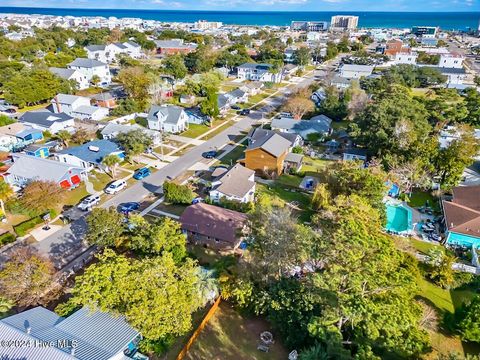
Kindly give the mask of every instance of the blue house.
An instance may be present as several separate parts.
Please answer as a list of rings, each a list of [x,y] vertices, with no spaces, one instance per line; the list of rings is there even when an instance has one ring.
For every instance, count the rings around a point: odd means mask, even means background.
[[[453,196],[451,201],[442,200],[442,205],[446,230],[446,242],[450,244],[462,246],[469,248],[476,248],[480,247],[480,186],[469,186],[467,187],[457,187],[452,190]]]
[[[82,168],[86,169],[88,171],[92,170],[95,168],[105,169],[102,162],[105,157],[109,155],[117,155],[120,159],[124,159],[125,157],[124,151],[120,148],[118,144],[109,140],[103,139],[89,142],[82,145],[66,149],[61,151],[56,154],[58,161]]]
[[[42,144],[32,144],[27,146],[24,150],[27,155],[43,158],[48,158],[50,154],[49,147]]]

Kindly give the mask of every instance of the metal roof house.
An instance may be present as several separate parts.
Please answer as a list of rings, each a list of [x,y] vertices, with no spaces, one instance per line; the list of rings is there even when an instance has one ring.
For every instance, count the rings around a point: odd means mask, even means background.
[[[149,113],[147,117],[148,124],[148,128],[154,130],[162,131],[172,133],[177,133],[182,132],[186,130],[188,126],[188,116],[185,112],[183,108],[178,106],[170,106],[166,105],[162,106],[153,105],[150,109]]]
[[[332,119],[324,115],[316,116],[309,120],[296,120],[291,118],[287,118],[273,119],[271,125],[271,130],[277,130],[281,132],[290,133],[294,133],[300,135],[304,139],[306,139],[308,135],[313,133],[317,133],[323,136],[330,134],[331,128]]]
[[[116,155],[122,160],[125,156],[123,150],[116,143],[109,140],[102,139],[100,140],[91,141],[82,145],[65,149],[55,154],[58,160],[58,161],[67,164],[81,168],[90,171],[96,167],[104,170],[102,163],[103,158],[109,155]]]
[[[33,346],[0,347],[0,357],[7,359],[42,360],[71,360],[75,359],[86,360],[126,360],[130,359],[147,360],[149,359],[137,350],[141,335],[128,324],[123,316],[115,317],[107,313],[83,308],[66,318],[60,317],[53,312],[40,306],[0,320],[0,338],[5,339],[13,339],[23,341]]]
[[[13,164],[2,176],[6,182],[13,186],[23,187],[28,183],[35,180],[48,181],[52,181],[64,188],[69,188],[76,187],[82,180],[86,178],[86,171],[78,167],[52,160],[42,158],[20,153],[12,153]]]

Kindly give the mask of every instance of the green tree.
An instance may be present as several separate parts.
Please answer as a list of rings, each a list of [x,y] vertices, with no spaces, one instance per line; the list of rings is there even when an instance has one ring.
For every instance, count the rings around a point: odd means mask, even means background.
[[[167,57],[162,61],[164,72],[172,76],[176,79],[183,79],[187,74],[188,70],[185,65],[183,57],[180,55],[172,55]]]
[[[116,170],[121,160],[118,156],[114,154],[112,154],[105,156],[102,160],[102,164],[107,167],[111,174],[112,178],[116,178]]]
[[[185,204],[187,205],[191,203],[195,196],[195,194],[188,185],[179,185],[173,182],[165,181],[163,185],[163,193],[165,197],[165,201],[169,203],[178,204]]]
[[[66,130],[60,130],[55,134],[55,138],[56,138],[61,141],[61,142],[64,147],[68,147],[69,142],[72,138],[72,134]]]
[[[16,249],[10,256],[0,271],[0,291],[2,296],[21,307],[34,306],[48,302],[48,291],[52,287],[54,271],[52,263],[48,260],[33,252],[30,248],[25,247]]]
[[[6,215],[4,203],[14,195],[14,192],[12,188],[7,182],[3,180],[4,181],[0,181],[0,205],[2,212],[2,216]]]
[[[204,307],[209,303],[213,303],[217,299],[220,294],[220,292],[218,280],[215,276],[214,271],[206,269],[202,267],[198,267],[197,275],[199,280],[198,283],[198,288],[199,298],[201,299],[201,303]]]
[[[125,232],[124,219],[123,215],[117,212],[114,207],[108,209],[100,208],[94,208],[86,219],[87,227],[86,240],[89,244],[101,247],[119,247],[125,243]]]
[[[220,113],[218,106],[218,97],[217,93],[209,90],[206,96],[202,101],[200,104],[200,109],[203,114],[209,117],[210,121],[210,124],[213,125],[213,121],[215,117],[217,117]]]
[[[465,168],[471,165],[474,161],[474,157],[478,154],[479,146],[479,142],[475,137],[472,129],[467,126],[461,126],[456,130],[459,134],[459,138],[454,140],[446,147],[439,150],[434,160],[435,169],[441,185],[447,189],[457,185],[460,180]]]
[[[327,184],[321,183],[320,182],[315,188],[312,198],[312,207],[316,210],[326,209],[330,203],[331,197],[330,193],[328,189]]]
[[[55,181],[47,181],[35,180],[28,183],[23,190],[23,195],[20,200],[24,207],[35,211],[39,213],[45,212],[62,206],[65,200],[67,194],[65,189],[61,188]]]
[[[92,139],[93,137],[94,139],[94,134],[93,134],[84,128],[83,127],[78,129],[77,129],[73,135],[71,136],[71,140],[78,144],[83,144]]]
[[[102,254],[98,255],[98,263],[88,267],[83,275],[77,277],[70,302],[78,305],[124,315],[131,326],[138,330],[146,338],[152,340],[163,339],[170,335],[179,336],[184,334],[191,329],[192,323],[191,314],[198,309],[200,302],[197,286],[198,280],[197,269],[193,260],[188,259],[180,265],[176,265],[170,253],[165,253],[161,256],[141,260],[131,259],[107,249]]]
[[[129,67],[121,70],[117,77],[118,81],[124,86],[125,90],[130,97],[137,102],[142,105],[143,108],[147,108],[150,99],[149,94],[149,88],[152,82],[152,78],[150,74],[146,73],[144,67]]]
[[[0,126],[4,126],[9,125],[16,122],[15,121],[15,120],[6,115],[1,114],[0,117]]]
[[[133,226],[129,238],[128,247],[133,250],[152,255],[159,255],[165,252],[170,252],[176,263],[180,263],[186,256],[186,236],[181,232],[181,224],[169,218],[164,218],[157,220],[152,223],[148,222],[141,216],[132,216],[130,222]]]
[[[464,98],[466,107],[468,112],[467,119],[466,117],[465,122],[476,128],[480,126],[480,93],[473,88],[468,88],[465,92]]]
[[[136,129],[126,133],[122,133],[117,136],[116,140],[121,146],[124,150],[128,160],[134,160],[134,157],[139,155],[145,152],[148,148],[152,146],[153,142],[152,138],[148,135],[141,129]]]
[[[2,314],[7,312],[15,305],[14,302],[6,298],[2,297],[0,297],[0,314]]]
[[[462,340],[476,342],[480,342],[480,297],[476,296],[468,303],[464,303],[460,308],[455,311],[454,318],[457,332],[460,336]]]
[[[454,257],[447,254],[442,249],[434,248],[428,252],[429,259],[427,263],[428,267],[427,273],[427,277],[440,287],[444,288],[449,289],[454,282],[454,273],[452,267],[455,261]]]
[[[296,50],[295,51],[293,55],[294,63],[300,66],[304,66],[308,65],[311,61],[312,57],[311,53],[308,47],[301,47]]]
[[[97,75],[93,75],[90,81],[93,86],[94,84],[95,88],[101,81],[101,78]]]
[[[480,87],[480,76],[476,75],[474,78],[474,82],[476,86]]]

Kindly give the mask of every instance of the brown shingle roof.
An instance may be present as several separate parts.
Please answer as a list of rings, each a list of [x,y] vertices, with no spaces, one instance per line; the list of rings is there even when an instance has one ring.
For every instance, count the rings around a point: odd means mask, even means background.
[[[448,230],[454,232],[471,236],[480,237],[480,186],[473,186],[469,187],[458,187],[453,189],[453,199],[451,202],[447,201],[443,201],[443,206],[446,226]]]
[[[187,207],[181,216],[180,221],[182,225],[182,229],[193,232],[229,243],[233,248],[237,247],[241,240],[238,234],[246,224],[247,216],[242,213],[203,203],[198,203]]]

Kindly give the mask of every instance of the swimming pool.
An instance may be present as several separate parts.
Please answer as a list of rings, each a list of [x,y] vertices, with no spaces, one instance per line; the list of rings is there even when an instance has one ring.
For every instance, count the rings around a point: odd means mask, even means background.
[[[396,205],[387,203],[386,206],[387,219],[386,230],[400,233],[412,230],[412,215],[411,210],[401,204]]]

